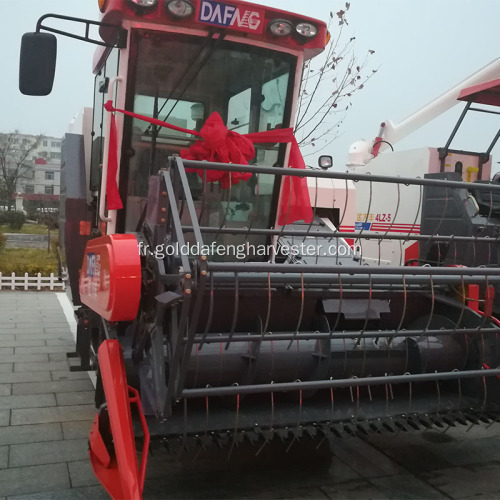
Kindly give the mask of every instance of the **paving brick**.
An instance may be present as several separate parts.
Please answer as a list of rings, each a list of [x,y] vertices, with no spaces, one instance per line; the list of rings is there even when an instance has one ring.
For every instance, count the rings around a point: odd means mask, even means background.
[[[65,353],[72,349],[67,346],[42,346],[40,347],[19,347],[15,348],[15,354],[40,354],[61,353]],[[73,348],[74,350],[74,343]]]
[[[10,446],[9,463],[9,467],[16,467],[34,465],[39,465],[88,459],[88,440],[84,439],[77,440],[63,440],[38,443],[16,444]]]
[[[10,410],[0,410],[0,427],[7,426],[9,425],[10,421]]]
[[[18,426],[13,426],[0,428],[0,445],[6,445],[27,443],[36,442],[61,440],[63,437],[61,423],[51,423],[49,424],[41,424]]]
[[[58,334],[65,333],[71,336],[71,331],[69,326],[66,320],[64,320],[64,321],[57,324],[52,322],[48,325],[44,325],[44,332],[47,333],[60,333]]]
[[[492,494],[500,491],[500,464],[496,463],[492,464],[485,463],[475,466],[449,468],[423,474],[422,477],[430,484],[452,498],[460,498],[472,496],[480,494]]]
[[[71,485],[73,488],[78,487],[95,485],[99,484],[99,482],[93,471],[90,461],[88,459],[86,460],[70,462],[68,463]]]
[[[365,480],[360,480],[351,482],[343,483],[333,486],[322,487],[321,490],[331,499],[357,499],[361,500],[370,499],[385,499],[389,498],[386,496],[372,484]]]
[[[7,446],[0,446],[0,469],[4,469],[8,467],[8,461],[9,447]]]
[[[57,393],[56,396],[57,405],[62,406],[72,405],[93,404],[95,396],[95,392],[93,389],[89,391],[69,392]]]
[[[373,478],[369,481],[388,498],[397,500],[404,499],[443,499],[448,498],[439,491],[411,474],[406,474],[402,475],[388,476],[381,478]]]
[[[11,361],[10,363],[6,363],[0,364],[0,377],[1,377],[2,375],[4,373],[13,371],[13,364]],[[0,378],[0,380],[1,381],[3,380]]]
[[[67,339],[69,334],[61,332],[39,332],[35,333],[31,332],[20,332],[16,331],[15,338],[17,340],[39,340],[41,339],[46,341],[49,340],[63,340]]]
[[[41,339],[33,340],[15,340],[13,334],[11,339],[5,339],[0,336],[0,348],[11,347],[15,348],[18,347],[28,347],[43,346],[45,345],[45,341]]]
[[[36,362],[43,362],[48,361],[48,354],[13,354],[11,355],[0,355],[0,363],[19,363],[30,364]]]
[[[75,350],[74,346],[73,344],[73,349],[69,348],[67,348],[65,352],[57,353],[50,353],[48,354],[49,358],[49,361],[63,361],[68,359],[67,354],[67,352],[74,352]]]
[[[14,349],[11,347],[0,347],[0,356],[9,356],[14,354]]]
[[[27,495],[23,495],[9,496],[9,500],[90,500],[88,499],[97,500],[109,500],[109,496],[102,486],[90,486],[88,487],[76,488],[45,492]]]
[[[57,404],[53,394],[42,394],[40,395],[18,395],[4,396],[0,397],[0,409],[34,408],[48,407]]]
[[[8,332],[10,333],[14,333],[17,340],[28,339],[38,339],[43,338],[44,332],[42,328],[38,325],[37,327],[28,327],[16,328]]]
[[[58,393],[93,390],[92,384],[87,376],[87,380],[84,379],[80,380],[58,381],[41,382],[19,383],[13,385],[12,393],[17,395],[26,394]]]
[[[64,439],[79,439],[88,438],[91,427],[93,421],[89,419],[89,420],[78,421],[68,422],[62,422],[62,427]]]
[[[51,374],[49,370],[44,372],[40,371],[38,372],[18,372],[4,373],[0,373],[0,381],[2,382],[15,384],[19,383],[32,382],[36,382],[51,381]]]
[[[7,396],[11,395],[11,384],[0,384],[0,397],[3,396]]]
[[[73,347],[76,345],[72,336],[68,335],[69,336],[64,336],[64,338],[54,339],[47,339],[45,342],[47,346],[66,346]]]
[[[399,474],[403,474],[407,472],[404,468],[399,465],[368,443],[355,439],[346,439],[338,440],[332,450],[334,454],[346,463],[353,469],[364,477],[368,478]]]
[[[57,464],[26,467],[19,467],[0,470],[0,491],[5,495],[9,496],[23,494],[36,493],[45,491],[69,488],[70,486],[68,469],[65,463]]]
[[[51,372],[52,380],[56,381],[61,380],[72,380],[89,379],[89,374],[85,371],[80,371],[70,372],[67,368],[64,370],[55,370]]]
[[[0,331],[0,342],[10,342],[15,340],[15,334],[8,332],[10,333],[7,333]],[[8,348],[8,345],[7,346]]]
[[[40,423],[60,422],[69,421],[86,420],[93,419],[96,411],[94,405],[79,405],[75,406],[64,406],[45,408],[13,409],[11,417],[11,425],[35,424]]]
[[[47,356],[47,362],[33,362],[29,363],[21,362],[14,364],[14,372],[39,371],[44,371],[48,370],[53,371],[53,370],[62,371],[68,369],[68,364],[66,361],[54,362],[48,362],[48,355],[38,354],[40,355],[30,355],[33,356]]]

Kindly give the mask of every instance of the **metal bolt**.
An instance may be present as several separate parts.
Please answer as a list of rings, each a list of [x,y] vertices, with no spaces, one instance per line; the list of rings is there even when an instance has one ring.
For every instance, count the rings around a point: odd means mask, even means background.
[[[207,256],[202,256],[201,259],[202,261],[206,261],[207,260]]]
[[[186,289],[185,292],[186,295],[190,295],[191,293],[191,289]]]
[[[190,275],[192,274],[186,274],[185,278],[189,280],[189,278],[190,280],[192,276]]]
[[[161,223],[165,223],[166,221],[166,219],[165,218],[161,218],[160,221]]]
[[[162,196],[167,196],[167,192],[165,191],[163,191],[162,194]]]
[[[167,209],[164,207],[162,207],[161,210],[161,212],[165,213]]]
[[[207,276],[207,272],[208,271],[204,270],[202,271],[201,272],[202,277],[203,276]]]

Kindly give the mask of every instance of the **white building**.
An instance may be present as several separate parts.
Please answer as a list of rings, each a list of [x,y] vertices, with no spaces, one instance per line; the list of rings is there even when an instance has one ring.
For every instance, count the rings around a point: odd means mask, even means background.
[[[11,134],[0,134],[0,145],[10,140],[10,154],[7,154],[7,161],[9,172],[13,172],[20,158],[26,155],[18,172],[16,192],[22,194],[25,200],[57,203],[60,192],[60,171],[61,149],[61,138],[29,135],[15,132]]]

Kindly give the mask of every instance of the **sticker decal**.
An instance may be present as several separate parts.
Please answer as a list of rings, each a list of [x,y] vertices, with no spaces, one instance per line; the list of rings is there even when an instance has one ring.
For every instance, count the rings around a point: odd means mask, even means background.
[[[263,30],[265,11],[252,6],[251,8],[246,8],[242,6],[238,7],[229,3],[224,3],[213,0],[202,0],[199,8],[198,20],[203,23],[229,28],[236,30],[245,32],[261,34]]]

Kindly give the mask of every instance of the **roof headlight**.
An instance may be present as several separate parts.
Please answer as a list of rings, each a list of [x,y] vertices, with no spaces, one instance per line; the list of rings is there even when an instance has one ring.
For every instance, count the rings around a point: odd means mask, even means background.
[[[289,21],[281,19],[277,19],[270,22],[268,26],[269,32],[275,36],[286,36],[290,35],[293,29],[292,25]]]
[[[173,17],[178,18],[185,18],[191,16],[194,12],[194,7],[189,1],[185,0],[170,0],[165,3],[165,8]]]
[[[317,36],[318,32],[318,28],[314,25],[310,23],[306,22],[299,22],[295,27],[297,33],[302,36],[311,39]]]
[[[129,2],[130,2],[138,7],[145,8],[150,8],[154,7],[158,4],[158,0],[129,0]]]

